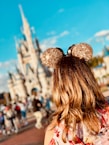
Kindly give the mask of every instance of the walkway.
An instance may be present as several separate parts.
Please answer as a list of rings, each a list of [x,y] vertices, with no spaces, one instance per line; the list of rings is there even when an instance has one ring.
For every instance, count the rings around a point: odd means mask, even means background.
[[[9,136],[6,136],[0,135],[0,145],[43,145],[45,132],[46,127],[45,127],[41,129],[37,129],[34,127],[35,123],[35,120],[33,116],[29,116],[28,119],[29,124],[26,126],[22,127],[19,131],[19,133],[15,134],[15,133]]]

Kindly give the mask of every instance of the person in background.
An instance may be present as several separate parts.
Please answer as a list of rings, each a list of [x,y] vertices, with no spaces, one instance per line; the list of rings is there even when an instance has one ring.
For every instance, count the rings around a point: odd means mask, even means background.
[[[42,104],[43,104],[45,99],[42,94],[42,91],[38,91],[38,94],[37,92],[38,97]]]
[[[3,135],[6,135],[6,132],[5,121],[3,112],[0,111],[0,129]]]
[[[42,124],[42,120],[43,116],[41,112],[42,104],[38,97],[37,89],[35,88],[34,87],[31,91],[31,92],[33,99],[32,103],[33,109],[34,114],[36,121],[35,127],[38,129],[39,129],[43,127]]]
[[[10,105],[7,105],[5,112],[5,122],[7,119],[7,123],[5,124],[7,124],[7,128],[9,128],[9,135],[11,131],[12,132],[18,133],[18,125],[16,121],[16,114],[14,109],[13,111],[12,104],[8,104]]]
[[[17,104],[19,103],[14,102],[13,107],[13,108],[16,112],[16,116],[20,122],[21,119],[21,110],[19,105]]]
[[[33,111],[32,100],[31,96],[28,95],[27,102],[27,106],[28,112],[33,113]]]
[[[27,109],[26,104],[22,101],[20,99],[18,103],[17,103],[20,108],[21,114],[22,123],[25,125],[29,124],[28,123],[27,118],[27,111],[26,113]]]
[[[92,57],[92,52],[93,52],[92,48],[89,44],[85,43],[80,43],[70,46],[66,55],[60,48],[49,48],[41,55],[41,59],[43,64],[49,67],[54,68],[53,77],[53,87],[52,85],[53,90],[52,92],[53,96],[53,100],[55,104],[56,108],[55,112],[54,112],[52,120],[49,126],[47,127],[45,136],[44,145],[100,145],[109,145],[109,112],[107,108],[107,104],[104,97],[94,76],[89,67],[88,62]]]

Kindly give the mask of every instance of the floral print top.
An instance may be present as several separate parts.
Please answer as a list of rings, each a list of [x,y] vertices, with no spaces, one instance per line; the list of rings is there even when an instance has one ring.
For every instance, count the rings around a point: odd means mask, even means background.
[[[81,127],[80,125],[78,125],[77,130],[77,135],[75,136],[75,140],[72,140],[71,138],[70,129],[68,133],[68,138],[66,143],[65,144],[62,140],[62,134],[64,127],[64,122],[62,122],[57,126],[55,127],[54,131],[54,135],[49,144],[50,145],[109,145],[109,108],[105,108],[107,109],[99,110],[98,110],[100,114],[100,116],[101,124],[102,124],[100,132],[96,136],[92,135],[89,134],[86,128],[82,123]]]

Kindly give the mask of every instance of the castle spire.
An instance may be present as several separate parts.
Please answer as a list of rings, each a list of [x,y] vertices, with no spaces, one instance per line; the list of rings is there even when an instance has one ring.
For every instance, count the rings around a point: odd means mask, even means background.
[[[15,43],[15,47],[16,45],[17,52],[19,52],[19,44],[17,40],[16,36],[14,37]]]
[[[25,16],[21,5],[19,3],[19,7],[22,19],[23,24],[24,26],[27,22],[27,20]]]
[[[29,35],[31,35],[31,32],[30,32],[30,27],[29,27],[29,24],[25,16],[21,5],[19,5],[20,13],[21,14],[22,22],[23,23],[23,33],[24,33],[24,35],[27,35],[27,32],[29,32]],[[27,37],[27,36],[26,37]]]
[[[42,51],[40,47],[39,42],[37,38],[35,38],[35,41],[39,55],[41,55],[39,54],[43,52]]]
[[[12,73],[10,72],[8,72],[9,78],[12,79]]]

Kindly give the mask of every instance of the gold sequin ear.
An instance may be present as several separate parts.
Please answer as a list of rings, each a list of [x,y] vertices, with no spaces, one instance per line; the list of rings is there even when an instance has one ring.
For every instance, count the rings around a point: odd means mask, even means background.
[[[42,62],[42,64],[44,64],[46,66],[53,68],[55,68],[60,59],[62,58],[64,54],[62,50],[59,48],[48,48],[47,50],[42,53],[40,57]]]
[[[81,59],[85,59],[85,61],[89,61],[92,57],[93,53],[93,49],[92,48],[89,44],[85,43],[78,43],[80,44],[75,44],[77,45],[73,46],[73,48],[71,48],[71,52],[73,56],[79,57]]]

